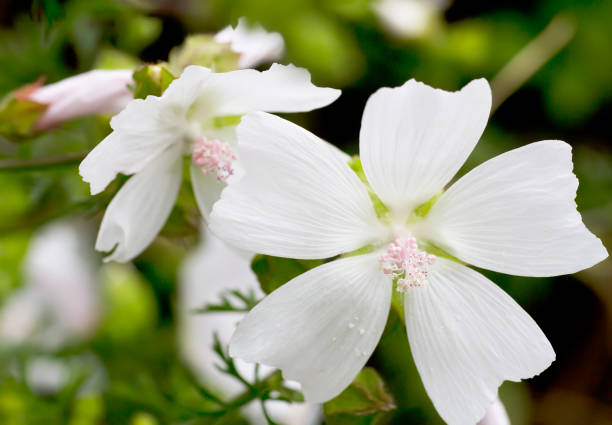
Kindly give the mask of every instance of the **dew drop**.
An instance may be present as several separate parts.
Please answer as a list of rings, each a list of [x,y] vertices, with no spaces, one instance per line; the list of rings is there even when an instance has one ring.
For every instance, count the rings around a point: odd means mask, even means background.
[[[366,334],[365,333],[365,329],[364,328],[360,328],[359,330],[359,334],[362,335]]]
[[[354,328],[355,326],[355,324],[351,322],[349,322],[348,327],[350,329]]]

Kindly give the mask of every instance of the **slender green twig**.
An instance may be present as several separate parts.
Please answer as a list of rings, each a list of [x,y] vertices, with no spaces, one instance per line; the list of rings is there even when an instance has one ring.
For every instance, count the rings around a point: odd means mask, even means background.
[[[493,96],[492,112],[496,110],[503,102],[515,92],[527,81],[546,63],[558,53],[572,38],[575,32],[575,24],[563,14],[557,14],[539,34],[519,51],[499,72],[491,81],[491,85]]]
[[[10,159],[0,160],[0,171],[11,171],[15,170],[24,171],[32,171],[49,168],[60,166],[74,165],[82,161],[88,153],[86,152],[79,152],[77,153],[71,153],[49,157],[21,159]]]

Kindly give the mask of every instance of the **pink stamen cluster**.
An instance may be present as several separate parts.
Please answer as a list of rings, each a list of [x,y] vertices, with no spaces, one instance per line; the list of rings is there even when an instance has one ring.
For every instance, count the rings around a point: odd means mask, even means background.
[[[397,280],[397,290],[401,292],[406,292],[409,288],[423,286],[427,283],[428,275],[428,266],[435,263],[436,257],[418,249],[417,243],[415,237],[400,237],[388,245],[386,251],[379,258],[382,268],[383,273],[391,276]]]
[[[199,137],[192,150],[192,160],[195,165],[202,169],[203,172],[208,175],[214,172],[217,176],[217,180],[221,181],[226,179],[234,173],[232,162],[238,158],[233,152],[229,144],[218,140],[209,140],[203,137]]]

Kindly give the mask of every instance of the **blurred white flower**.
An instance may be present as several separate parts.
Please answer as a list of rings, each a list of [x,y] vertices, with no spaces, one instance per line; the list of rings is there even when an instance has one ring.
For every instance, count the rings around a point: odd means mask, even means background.
[[[265,63],[273,62],[279,60],[284,51],[284,41],[282,35],[276,32],[268,32],[258,24],[250,26],[245,18],[240,18],[236,27],[228,26],[216,34],[214,38],[216,42],[229,43],[231,50],[241,55],[238,64],[240,68],[250,68]]]
[[[186,363],[201,382],[207,385],[216,385],[216,389],[227,400],[238,395],[245,390],[245,386],[233,378],[221,372],[214,366],[220,362],[212,348],[214,331],[216,332],[224,346],[228,344],[237,322],[244,317],[244,313],[225,312],[200,314],[194,314],[192,310],[211,304],[220,302],[220,294],[228,290],[239,290],[244,293],[252,289],[258,298],[264,297],[256,278],[250,267],[252,255],[234,250],[208,232],[203,241],[185,261],[180,274],[180,282],[178,298],[179,314],[179,346]],[[304,403],[289,404],[277,401],[266,401],[266,408],[276,422],[288,425],[307,425],[320,423],[321,411],[320,406]],[[267,424],[258,402],[252,402],[243,411],[253,424]],[[236,359],[236,368],[246,379],[253,380],[255,375],[254,365]],[[260,376],[264,376],[273,370],[262,365],[259,369]]]
[[[562,141],[541,141],[501,154],[468,172],[444,192],[440,193],[461,167],[483,133],[491,109],[491,91],[485,79],[475,80],[456,93],[438,90],[412,80],[397,88],[382,88],[370,97],[364,111],[360,136],[361,163],[370,188],[387,209],[376,212],[365,184],[329,146],[307,131],[283,119],[264,113],[252,113],[244,117],[237,131],[246,177],[227,186],[210,217],[210,230],[229,244],[262,254],[301,259],[330,258],[369,246],[370,253],[347,256],[321,265],[289,281],[257,304],[239,324],[230,343],[231,356],[280,368],[286,378],[300,381],[307,401],[324,402],[339,394],[363,367],[377,345],[387,320],[394,283],[403,297],[406,326],[413,357],[427,393],[444,421],[452,425],[472,425],[482,418],[504,380],[519,381],[544,371],[555,358],[554,350],[535,322],[514,300],[484,276],[462,262],[502,273],[530,276],[550,276],[573,273],[596,264],[609,255],[599,239],[585,227],[574,203],[578,182],[572,171],[571,147]]]
[[[423,35],[431,24],[432,20],[448,6],[448,1],[442,0],[378,0],[371,4],[374,11],[385,28],[393,35],[400,38],[413,38]]]
[[[54,393],[64,386],[70,376],[70,371],[67,364],[63,361],[57,358],[39,356],[29,361],[26,367],[26,380],[30,388],[34,391],[41,394],[47,394]]]
[[[505,408],[502,402],[497,398],[494,403],[488,408],[485,415],[476,425],[511,425],[510,421]]]
[[[131,101],[123,111],[111,120],[112,133],[95,147],[80,165],[79,171],[84,180],[90,184],[92,194],[100,193],[119,173],[133,176],[123,185],[108,206],[102,221],[95,248],[100,251],[113,251],[105,260],[128,261],[142,252],[152,241],[162,228],[174,205],[182,178],[183,154],[191,155],[191,179],[195,195],[202,214],[206,217],[228,180],[238,178],[241,169],[235,150],[235,127],[241,115],[251,111],[295,112],[307,111],[328,105],[339,96],[340,90],[317,87],[311,83],[308,70],[275,64],[268,71],[242,70],[216,74],[201,66],[188,66],[179,79],[173,81],[161,97],[152,96]]]
[[[44,86],[30,89],[25,92],[25,97],[36,102],[48,105],[46,110],[36,123],[35,128],[39,130],[48,129],[68,120],[86,115],[101,114],[113,115],[122,110],[133,97],[128,85],[132,80],[132,70],[93,70]]]
[[[55,349],[72,340],[80,340],[91,335],[99,321],[100,309],[96,272],[92,262],[93,252],[88,250],[88,241],[84,240],[82,229],[72,224],[62,222],[49,225],[37,232],[31,241],[24,263],[24,272],[25,286],[8,299],[0,312],[0,340],[7,345],[15,345],[30,343],[50,349]]]

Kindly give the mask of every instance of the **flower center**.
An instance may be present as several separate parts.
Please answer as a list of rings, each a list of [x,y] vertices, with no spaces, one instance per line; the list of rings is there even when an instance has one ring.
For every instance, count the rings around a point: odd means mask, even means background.
[[[388,245],[385,253],[381,254],[379,258],[383,273],[392,276],[393,279],[397,279],[397,290],[401,292],[406,292],[409,288],[421,286],[425,286],[428,278],[428,266],[435,263],[436,257],[418,249],[417,243],[415,237],[399,237]]]
[[[204,173],[208,175],[214,172],[217,176],[217,180],[221,181],[226,179],[234,173],[232,162],[237,159],[229,144],[218,140],[208,140],[200,135],[192,149],[192,160],[195,165],[201,168]]]

